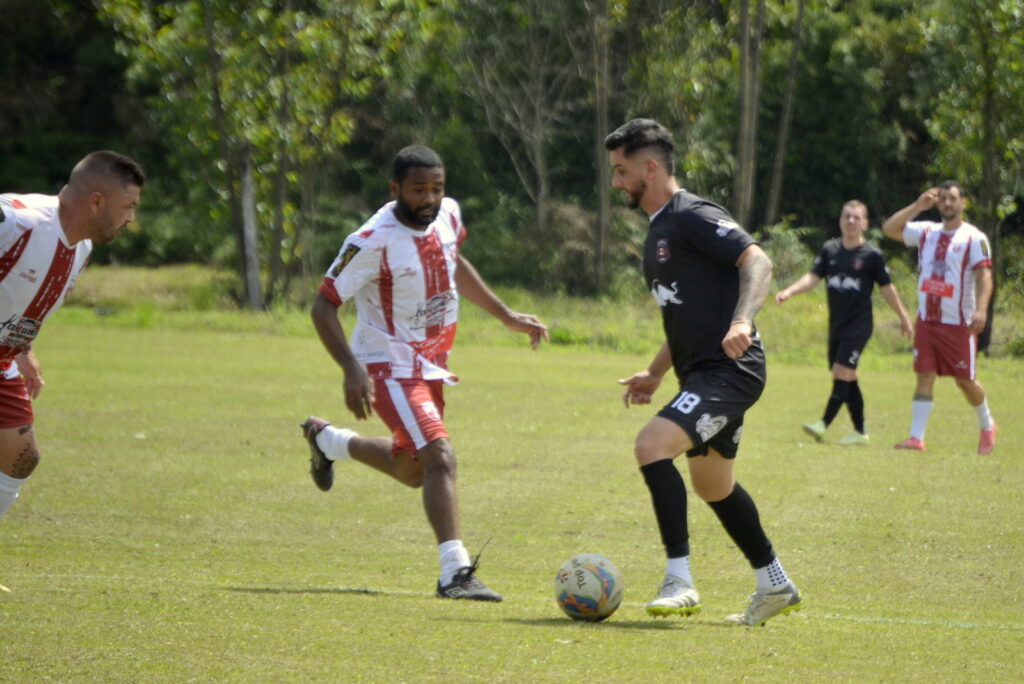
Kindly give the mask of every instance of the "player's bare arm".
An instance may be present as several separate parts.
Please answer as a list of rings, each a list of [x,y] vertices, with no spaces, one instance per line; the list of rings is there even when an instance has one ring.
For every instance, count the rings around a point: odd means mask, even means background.
[[[548,329],[536,316],[512,311],[486,284],[473,265],[460,254],[456,272],[456,283],[460,296],[464,297],[502,322],[508,329],[528,335],[533,349],[537,348],[542,340],[550,341]]]
[[[881,294],[889,306],[896,314],[900,320],[901,330],[903,336],[909,339],[913,339],[914,333],[914,327],[905,309],[894,285],[891,283],[880,288]]]
[[[373,386],[363,367],[355,358],[348,345],[338,314],[338,308],[322,294],[318,294],[312,308],[312,318],[319,337],[329,354],[341,368],[344,374],[343,389],[347,408],[360,420],[368,419],[372,414]]]
[[[798,280],[786,288],[777,293],[775,299],[776,303],[780,305],[793,296],[804,293],[814,288],[820,280],[820,277],[811,272],[807,272]]]
[[[971,317],[970,328],[975,334],[979,334],[984,330],[987,320],[988,305],[991,297],[993,286],[992,273],[991,268],[985,267],[975,268],[976,307]]]
[[[743,252],[737,262],[739,273],[739,292],[737,304],[733,312],[732,323],[722,343],[723,350],[730,359],[739,359],[752,344],[753,320],[766,298],[770,287],[772,268],[771,260],[758,245],[750,245]]]
[[[932,187],[920,195],[915,202],[891,215],[882,226],[883,234],[893,239],[902,241],[902,234],[907,222],[911,220],[921,213],[935,206],[939,199],[939,191],[938,187]]]
[[[659,386],[664,376],[672,366],[671,355],[667,341],[659,350],[647,369],[636,373],[628,378],[618,380],[618,384],[627,386],[623,396],[624,405],[627,409],[632,404],[638,405],[651,403],[653,395]]]
[[[41,369],[37,359],[31,350],[27,350],[17,355],[15,359],[24,382],[30,399],[36,399],[39,395],[42,388],[45,384],[41,374]]]

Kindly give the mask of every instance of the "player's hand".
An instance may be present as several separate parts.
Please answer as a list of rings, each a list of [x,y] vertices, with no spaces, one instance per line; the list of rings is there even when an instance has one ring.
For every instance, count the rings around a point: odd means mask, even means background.
[[[345,373],[344,390],[346,407],[360,420],[365,420],[372,416],[373,386],[368,376],[360,365]]]
[[[21,375],[26,387],[29,398],[33,400],[37,398],[45,384],[41,374],[41,370],[38,361],[34,355],[29,349],[15,356],[15,358]]]
[[[538,348],[542,340],[550,342],[550,338],[548,328],[534,315],[515,312],[511,312],[510,317],[505,321],[505,325],[511,330],[527,334],[530,338],[531,348],[535,350]]]
[[[745,321],[734,321],[731,325],[722,343],[723,350],[730,359],[740,359],[752,343],[752,328],[751,324]]]
[[[777,293],[775,297],[776,303],[780,305],[785,301],[789,299],[791,295],[789,294],[788,290],[782,290]]]
[[[981,334],[984,330],[987,320],[987,311],[977,310],[972,314],[969,326],[971,331],[976,334]]]
[[[651,403],[653,395],[660,384],[661,378],[652,374],[647,370],[636,373],[627,379],[619,379],[618,384],[627,386],[623,398],[624,404],[627,409],[632,404],[638,405]]]
[[[914,326],[909,319],[904,319],[901,323],[901,331],[904,337],[908,339],[913,340],[915,331]]]
[[[936,187],[932,187],[921,194],[915,203],[919,211],[922,212],[932,208],[938,203],[939,197],[939,189]]]

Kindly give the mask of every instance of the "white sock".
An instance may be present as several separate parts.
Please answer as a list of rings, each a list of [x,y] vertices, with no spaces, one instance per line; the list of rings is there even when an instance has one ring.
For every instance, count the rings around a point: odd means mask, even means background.
[[[982,430],[988,430],[992,429],[992,417],[987,404],[987,397],[982,403],[977,406],[972,407],[974,410],[977,416],[979,428]]]
[[[689,585],[693,587],[693,582],[691,573],[689,556],[675,558],[669,558],[667,562],[666,571],[666,575],[672,575],[681,579]]]
[[[26,482],[28,478],[19,479],[0,472],[0,518],[2,518],[6,511],[18,497],[21,486]]]
[[[912,421],[911,425],[910,436],[923,441],[925,434],[927,424],[933,405],[933,400],[912,400]]]
[[[438,548],[441,567],[440,582],[442,586],[449,584],[456,571],[463,567],[467,567],[471,565],[470,557],[468,551],[464,546],[461,540],[450,540],[439,544]]]
[[[327,458],[332,461],[338,461],[349,460],[351,457],[348,450],[349,439],[359,435],[355,432],[347,428],[338,428],[328,425],[316,435],[316,442]]]
[[[756,578],[756,591],[763,593],[767,593],[784,587],[791,582],[777,558],[768,565],[762,568],[758,568],[754,570]]]

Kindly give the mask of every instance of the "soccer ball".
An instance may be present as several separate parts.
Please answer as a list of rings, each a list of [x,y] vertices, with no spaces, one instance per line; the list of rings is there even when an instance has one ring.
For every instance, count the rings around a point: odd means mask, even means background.
[[[555,595],[557,604],[572,620],[601,621],[613,614],[620,604],[624,591],[624,583],[621,573],[609,559],[599,554],[580,554],[567,561],[558,572],[555,579]]]

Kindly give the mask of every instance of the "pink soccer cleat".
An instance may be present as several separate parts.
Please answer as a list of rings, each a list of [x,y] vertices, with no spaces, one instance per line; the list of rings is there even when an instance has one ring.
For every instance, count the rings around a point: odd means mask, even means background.
[[[925,451],[925,445],[924,441],[914,437],[908,437],[908,438],[894,445],[894,449],[903,449],[908,450]]]
[[[980,455],[985,455],[989,454],[993,451],[995,444],[995,437],[997,426],[993,420],[991,429],[985,430],[981,430],[979,440],[977,453]]]

